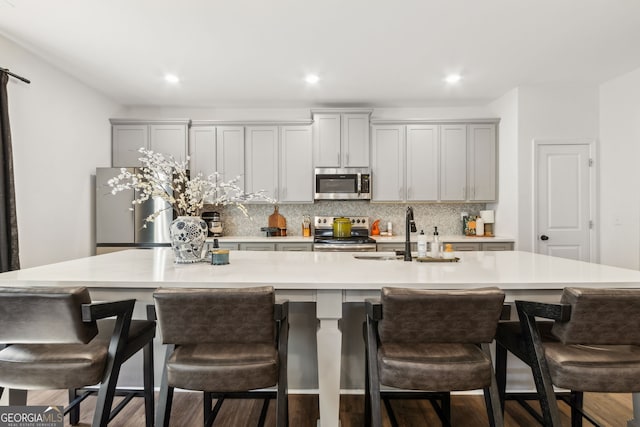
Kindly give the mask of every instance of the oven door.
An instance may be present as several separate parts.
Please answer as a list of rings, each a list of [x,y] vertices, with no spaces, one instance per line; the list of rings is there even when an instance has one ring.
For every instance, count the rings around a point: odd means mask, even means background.
[[[373,252],[377,251],[375,243],[352,244],[341,244],[319,243],[314,243],[313,247],[313,251],[322,252]]]

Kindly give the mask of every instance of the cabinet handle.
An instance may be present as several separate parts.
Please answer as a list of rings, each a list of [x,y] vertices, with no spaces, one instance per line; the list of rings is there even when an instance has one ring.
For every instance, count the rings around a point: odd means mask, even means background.
[[[337,155],[337,164],[340,165],[340,152],[338,152]]]
[[[350,165],[349,158],[349,153],[347,153],[346,156],[346,165],[348,166]]]
[[[413,195],[412,187],[408,187],[407,191],[407,195],[410,199]]]
[[[404,188],[400,187],[399,192],[399,198],[402,199],[403,197],[402,198],[403,194],[403,189]]]

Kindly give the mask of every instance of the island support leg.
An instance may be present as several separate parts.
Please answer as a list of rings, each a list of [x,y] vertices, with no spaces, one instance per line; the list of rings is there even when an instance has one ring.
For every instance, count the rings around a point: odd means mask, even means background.
[[[342,316],[342,290],[317,290],[316,313],[319,322],[317,334],[318,379],[319,387],[319,405],[320,419],[318,423],[318,427],[339,427],[340,381],[342,336],[338,323]]]
[[[634,418],[628,421],[627,426],[628,427],[640,427],[640,393],[633,393],[632,396],[633,410],[633,414]]]

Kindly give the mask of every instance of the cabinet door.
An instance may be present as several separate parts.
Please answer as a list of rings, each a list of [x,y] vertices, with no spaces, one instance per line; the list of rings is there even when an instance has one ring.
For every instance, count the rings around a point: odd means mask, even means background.
[[[372,188],[373,192],[372,197],[372,201],[400,201],[404,200],[404,163],[405,141],[405,127],[392,125],[373,126],[372,145]]]
[[[249,251],[274,251],[275,249],[275,243],[265,243],[256,242],[252,243],[241,243],[239,244],[239,248],[240,250]]]
[[[312,243],[276,243],[275,246],[277,251],[312,251]]]
[[[280,136],[281,140],[280,151],[281,160],[280,171],[279,201],[289,203],[294,202],[313,203],[313,179],[312,156],[312,137],[311,126],[286,126],[280,128]]]
[[[245,129],[246,135],[245,152],[245,188],[247,192],[257,192],[263,189],[265,195],[272,198],[276,198],[278,193],[278,126],[250,126]]]
[[[166,156],[171,156],[176,160],[181,162],[186,160],[187,148],[187,126],[184,124],[153,124],[149,126],[150,134],[150,149],[156,152],[162,153]]]
[[[319,113],[313,115],[313,154],[315,167],[340,167],[341,153],[341,114],[331,114]]]
[[[148,125],[112,125],[112,167],[131,167],[140,166],[139,159],[141,155],[138,150],[141,148],[148,148]]]
[[[439,143],[438,126],[434,125],[408,125],[406,132],[407,143],[406,158],[406,172],[407,188],[406,201],[438,201],[439,158],[438,147]]]
[[[452,247],[454,251],[480,251],[481,249],[481,243],[451,243]]]
[[[466,165],[467,159],[466,150],[467,146],[466,141],[466,125],[441,125],[440,152],[440,200],[445,201],[465,201],[467,192],[467,175]]]
[[[369,154],[369,114],[343,114],[341,118],[342,124],[341,164],[346,167],[369,167],[370,163]]]
[[[512,251],[513,249],[513,243],[511,242],[491,242],[487,243],[482,243],[482,250],[485,251]]]
[[[219,179],[222,181],[227,181],[238,178],[238,185],[244,192],[244,127],[240,126],[220,126],[216,128],[216,170],[220,175]]]
[[[495,125],[491,124],[483,125],[469,125],[469,192],[468,199],[471,201],[495,201],[497,192],[496,187],[497,182],[496,177],[497,173],[496,162],[496,134]]]
[[[215,173],[216,169],[216,130],[215,126],[195,126],[190,129],[189,143],[190,163],[190,167],[191,177],[201,173],[205,177]]]

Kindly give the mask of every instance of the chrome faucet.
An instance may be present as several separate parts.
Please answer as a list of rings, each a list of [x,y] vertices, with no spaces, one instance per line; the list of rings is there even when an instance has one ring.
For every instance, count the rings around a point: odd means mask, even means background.
[[[404,257],[404,261],[412,261],[411,251],[410,234],[412,232],[417,232],[416,226],[414,220],[414,216],[412,207],[407,207],[406,214],[406,227],[405,236],[406,234]]]

